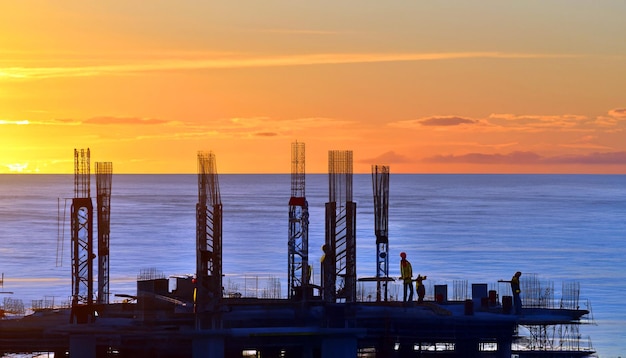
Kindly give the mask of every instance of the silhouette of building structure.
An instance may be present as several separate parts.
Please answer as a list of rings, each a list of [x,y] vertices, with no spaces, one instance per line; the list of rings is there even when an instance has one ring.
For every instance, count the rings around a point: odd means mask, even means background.
[[[109,257],[110,249],[110,220],[111,198],[112,174],[112,162],[96,162],[96,180],[97,202],[97,223],[98,243],[97,247],[98,257],[98,285],[97,304],[108,304],[110,292],[110,261]]]
[[[338,301],[351,302],[356,302],[356,204],[353,200],[353,162],[352,151],[344,151],[334,150],[328,152],[329,182],[329,200],[326,204],[325,261],[322,286],[323,295],[325,302],[334,302]]]
[[[88,149],[74,150],[74,195],[71,208],[71,234],[72,256],[72,307],[74,313],[91,311],[93,303],[93,261],[95,256],[93,241],[93,204],[90,195],[90,150]],[[86,319],[87,315],[80,314],[76,316],[79,320]]]
[[[583,347],[577,327],[589,310],[579,308],[579,285],[569,283],[563,286],[563,297],[556,308],[553,285],[544,285],[531,273],[522,278],[522,291],[526,293],[522,315],[511,314],[512,297],[506,286],[490,290],[485,283],[472,284],[470,297],[467,281],[455,282],[453,299],[448,301],[447,286],[436,288],[435,298],[419,304],[386,300],[388,263],[381,254],[388,253],[387,219],[389,174],[388,167],[373,167],[377,255],[377,301],[359,300],[356,294],[356,204],[352,199],[352,151],[329,151],[329,200],[325,205],[325,260],[330,269],[324,273],[320,295],[297,293],[307,285],[305,251],[298,250],[307,221],[305,206],[292,204],[306,203],[304,192],[303,146],[295,145],[292,149],[292,191],[290,199],[290,233],[288,251],[296,256],[289,263],[290,282],[287,299],[254,297],[225,294],[222,284],[222,207],[214,153],[198,152],[198,200],[196,214],[196,275],[168,277],[156,270],[143,271],[137,279],[137,296],[124,295],[125,302],[99,305],[97,318],[75,320],[79,324],[68,324],[68,316],[73,317],[77,308],[90,307],[93,283],[91,270],[91,202],[88,189],[89,151],[75,151],[75,196],[72,207],[72,284],[73,303],[71,309],[41,309],[34,315],[12,320],[0,320],[0,353],[54,352],[56,357],[70,356],[87,358],[140,356],[211,358],[252,356],[261,357],[471,357],[500,358],[521,357],[590,357],[594,352],[590,345]],[[522,327],[530,332],[530,338],[523,338],[519,335]],[[291,229],[292,218],[299,224]]]
[[[296,298],[307,299],[312,295],[312,288],[310,280],[312,272],[308,257],[308,226],[309,222],[308,203],[306,199],[305,186],[305,144],[300,142],[295,142],[291,144],[291,195],[289,201],[288,265],[288,299]]]
[[[197,314],[197,326],[202,329],[219,327],[218,309],[222,296],[223,289],[222,280],[222,206],[217,169],[216,158],[214,152],[198,152],[198,201],[196,213],[196,255],[197,259],[196,270],[196,295],[195,310]]]

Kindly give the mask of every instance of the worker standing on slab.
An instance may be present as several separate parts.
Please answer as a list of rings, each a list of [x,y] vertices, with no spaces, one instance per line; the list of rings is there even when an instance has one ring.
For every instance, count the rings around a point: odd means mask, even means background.
[[[520,288],[520,283],[519,279],[522,274],[523,273],[519,271],[515,273],[510,282],[512,294],[513,294],[513,301],[515,313],[516,315],[520,315],[521,314],[522,304],[520,296],[521,291]]]
[[[400,277],[403,281],[403,302],[411,302],[413,299],[413,293],[414,293],[412,281],[412,267],[410,262],[406,258],[406,253],[401,251],[400,255],[401,259],[400,264],[401,277]],[[407,290],[409,291],[408,301],[407,299]]]
[[[416,279],[416,283],[418,299],[418,303],[423,303],[423,301],[425,294],[425,287],[422,281],[427,279],[427,275],[421,276],[419,273]]]

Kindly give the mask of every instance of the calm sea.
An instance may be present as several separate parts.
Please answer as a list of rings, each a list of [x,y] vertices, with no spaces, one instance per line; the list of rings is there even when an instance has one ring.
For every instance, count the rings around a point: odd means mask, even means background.
[[[390,179],[389,233],[390,237],[391,276],[399,277],[398,254],[404,250],[417,273],[428,275],[428,290],[435,284],[449,284],[449,297],[454,287],[468,283],[486,283],[498,289],[497,279],[509,279],[517,270],[555,287],[554,299],[559,300],[563,283],[580,283],[580,308],[591,308],[590,322],[579,329],[584,342],[589,336],[600,357],[626,356],[626,181],[625,175],[392,175]],[[165,275],[190,274],[195,271],[195,205],[197,201],[197,180],[195,175],[114,175],[111,200],[110,269],[112,294],[135,294],[135,280],[142,269],[157,269]],[[32,300],[54,300],[56,305],[67,301],[70,293],[69,213],[73,188],[73,175],[0,175],[0,270],[5,276],[3,291],[14,292],[0,296],[20,299],[29,307]],[[224,214],[223,243],[225,285],[246,295],[260,290],[272,279],[280,279],[282,291],[286,291],[288,219],[290,175],[219,175]],[[357,275],[362,277],[375,275],[375,249],[371,174],[354,175],[354,199],[357,203]],[[317,266],[324,238],[324,205],[328,200],[328,176],[307,174],[306,193],[310,210],[309,244],[311,261]],[[92,179],[92,195],[95,204],[95,179]],[[391,286],[391,295],[398,295],[397,286]]]

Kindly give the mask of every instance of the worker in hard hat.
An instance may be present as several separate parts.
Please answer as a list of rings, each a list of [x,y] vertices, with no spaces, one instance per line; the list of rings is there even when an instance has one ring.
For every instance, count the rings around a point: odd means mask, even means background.
[[[320,272],[321,280],[321,293],[324,299],[328,301],[332,300],[334,296],[333,290],[335,286],[335,282],[333,278],[334,271],[333,266],[333,253],[330,249],[328,245],[324,244],[322,248],[323,253],[320,259],[320,264],[321,268]]]
[[[515,313],[516,315],[520,315],[521,314],[522,304],[520,296],[521,291],[520,288],[520,278],[523,272],[517,271],[512,278],[510,282],[512,292],[513,296],[513,300]]]
[[[425,287],[422,281],[427,279],[427,275],[421,276],[419,273],[416,279],[416,284],[418,299],[418,303],[423,303],[423,301],[425,294]]]
[[[413,293],[414,293],[412,281],[412,267],[410,262],[406,258],[406,253],[401,251],[400,256],[401,257],[400,266],[401,275],[400,279],[403,280],[403,302],[411,302],[413,299]],[[407,299],[407,290],[409,291],[408,301]]]

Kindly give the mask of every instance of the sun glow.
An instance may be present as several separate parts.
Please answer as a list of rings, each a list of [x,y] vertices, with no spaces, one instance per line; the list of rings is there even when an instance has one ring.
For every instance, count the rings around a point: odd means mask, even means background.
[[[14,173],[21,173],[25,172],[28,167],[28,163],[14,163],[10,164],[6,164],[6,166],[9,170],[9,172]]]
[[[328,150],[354,149],[355,173],[368,173],[372,164],[387,164],[397,173],[626,173],[626,101],[626,82],[618,74],[626,73],[626,53],[617,45],[626,31],[622,8],[614,2],[568,5],[556,2],[480,4],[400,1],[394,4],[345,0],[349,4],[320,6],[307,2],[295,7],[276,2],[246,3],[245,7],[235,2],[163,2],[147,7],[130,2],[72,2],[62,9],[49,2],[0,2],[0,35],[0,64],[0,173],[72,173],[72,149],[91,147],[94,160],[114,161],[117,173],[190,173],[196,171],[195,154],[198,150],[214,150],[224,173],[289,173],[289,146],[295,139],[307,144],[307,172],[326,173]],[[542,14],[527,31],[519,32],[537,12]],[[563,20],[562,13],[580,14]]]

